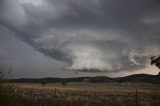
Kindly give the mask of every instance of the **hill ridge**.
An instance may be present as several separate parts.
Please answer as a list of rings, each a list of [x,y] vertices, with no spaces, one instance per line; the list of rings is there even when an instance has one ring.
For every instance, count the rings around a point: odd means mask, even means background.
[[[105,76],[101,76],[89,77],[83,77],[67,78],[54,78],[50,77],[42,78],[24,78],[14,79],[10,79],[10,82],[23,83],[39,83],[43,81],[47,82],[48,83],[56,83],[65,81],[68,82],[85,82],[100,83],[106,83],[110,82],[119,83],[155,83],[160,84],[160,73],[156,75],[144,74],[134,74],[123,77],[119,77],[113,78]]]

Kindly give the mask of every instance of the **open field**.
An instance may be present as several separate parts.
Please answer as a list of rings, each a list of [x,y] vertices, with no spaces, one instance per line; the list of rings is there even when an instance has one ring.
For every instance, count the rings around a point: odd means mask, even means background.
[[[41,85],[40,83],[14,83],[14,85],[21,89],[31,89],[48,90],[52,90],[56,88],[60,90],[60,89],[63,90],[84,90],[88,89],[89,90],[93,90],[98,91],[96,90],[104,91],[102,90],[109,91],[113,91],[111,90],[116,91],[114,90],[121,91],[135,91],[137,89],[139,91],[143,91],[141,92],[149,91],[147,92],[152,91],[159,92],[160,90],[160,86],[159,84],[155,84],[139,83],[87,83],[79,82],[75,82],[73,83],[68,83],[67,85],[63,85],[60,83],[49,83],[45,85]]]
[[[30,106],[145,106],[159,106],[160,102],[160,85],[154,84],[148,84],[142,83],[144,84],[139,84],[121,83],[123,84],[115,83],[69,83],[65,86],[60,83],[51,83],[46,85],[42,85],[38,83],[14,83],[14,85],[18,87],[15,92],[21,97],[20,102],[22,104],[24,104],[20,106],[26,106],[30,103]]]

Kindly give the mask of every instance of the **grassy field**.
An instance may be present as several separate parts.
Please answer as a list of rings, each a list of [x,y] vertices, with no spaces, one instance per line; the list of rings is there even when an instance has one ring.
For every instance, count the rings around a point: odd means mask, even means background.
[[[13,85],[15,86],[14,90],[14,94],[6,96],[1,96],[0,99],[0,106],[159,106],[160,102],[160,85],[154,84],[147,84],[143,83],[139,84],[121,83],[123,84],[115,83],[69,83],[65,86],[60,83],[50,83],[45,85],[41,85],[40,83],[14,83],[8,85]]]

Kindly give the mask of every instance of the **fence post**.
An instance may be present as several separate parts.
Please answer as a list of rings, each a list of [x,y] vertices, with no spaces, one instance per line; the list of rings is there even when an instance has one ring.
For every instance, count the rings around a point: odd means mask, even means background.
[[[138,97],[137,92],[137,88],[136,91],[136,99],[135,97],[136,101],[136,106],[138,106],[138,100],[137,95]]]
[[[57,93],[56,95],[57,92],[57,89],[55,87],[55,97],[57,97]]]
[[[86,87],[85,94],[85,103],[87,100],[87,89]]]

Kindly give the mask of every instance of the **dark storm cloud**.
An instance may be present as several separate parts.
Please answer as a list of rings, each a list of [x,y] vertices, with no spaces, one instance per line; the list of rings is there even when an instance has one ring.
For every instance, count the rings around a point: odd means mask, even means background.
[[[71,66],[66,69],[96,69],[104,71],[114,71],[135,69],[140,68],[144,68],[147,63],[150,56],[160,54],[159,50],[160,30],[159,32],[160,22],[160,2],[157,0],[119,0],[121,1],[113,0],[38,0],[34,2],[30,0],[1,0],[0,11],[0,23],[15,33],[15,36],[28,44],[32,46],[38,51],[52,58],[66,62]]]

